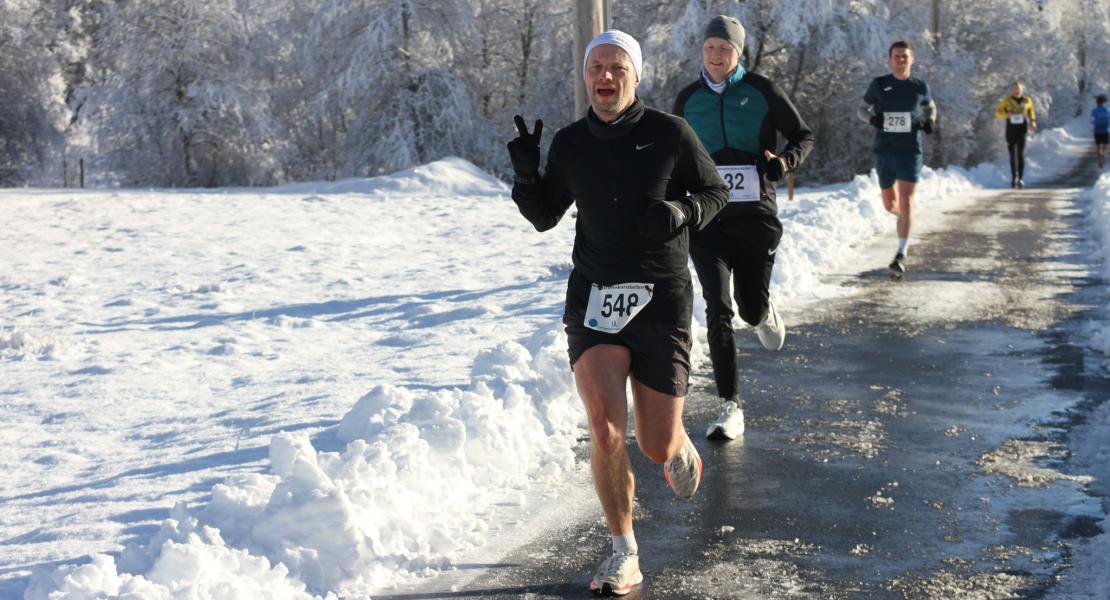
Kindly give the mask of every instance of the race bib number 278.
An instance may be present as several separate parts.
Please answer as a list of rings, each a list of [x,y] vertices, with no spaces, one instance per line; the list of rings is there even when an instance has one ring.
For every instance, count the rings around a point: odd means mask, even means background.
[[[883,131],[889,133],[907,133],[912,131],[911,112],[888,112],[883,114]]]
[[[592,284],[584,322],[585,327],[608,333],[616,333],[622,330],[652,299],[652,285],[641,283],[624,283],[610,286]]]

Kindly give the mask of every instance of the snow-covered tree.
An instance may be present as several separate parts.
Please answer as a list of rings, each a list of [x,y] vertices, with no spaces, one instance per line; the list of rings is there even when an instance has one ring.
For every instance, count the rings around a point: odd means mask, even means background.
[[[0,186],[35,184],[60,185],[63,177],[61,161],[62,135],[68,115],[64,97],[65,87],[60,64],[54,54],[65,49],[58,49],[58,15],[54,6],[34,0],[9,0],[0,4],[0,120]]]
[[[490,162],[494,139],[474,103],[474,93],[465,78],[462,66],[480,45],[472,9],[466,3],[416,0],[324,0],[312,18],[302,59],[310,127],[301,133],[299,142],[306,155],[308,173],[329,178],[383,173],[454,153],[479,163]]]
[[[88,62],[90,84],[78,95],[83,107],[83,129],[88,135],[93,177],[101,181],[115,181],[131,185],[207,186],[236,183],[261,184],[282,180],[281,149],[268,104],[267,90],[249,69],[248,30],[233,0],[148,0],[115,4],[99,44]]]
[[[4,0],[0,10],[0,184],[49,183],[76,182],[76,161],[85,158],[92,183],[193,186],[266,183],[377,174],[456,154],[504,177],[510,170],[503,144],[514,135],[512,114],[545,119],[549,132],[570,123],[579,68],[572,59],[574,3],[570,0]],[[772,79],[788,93],[816,133],[817,146],[799,174],[802,182],[842,180],[871,168],[871,130],[852,117],[871,78],[888,72],[887,46],[896,39],[908,39],[917,47],[916,73],[930,82],[940,110],[941,130],[927,142],[929,164],[974,163],[1001,153],[1001,125],[990,112],[1014,80],[1022,80],[1036,103],[1041,127],[1058,124],[1089,109],[1094,94],[1110,92],[1110,5],[1094,0],[943,0],[935,32],[931,1],[885,0],[644,0],[612,3],[612,25],[637,37],[643,45],[645,70],[638,94],[651,106],[669,110],[678,91],[698,76],[703,27],[716,13],[737,16],[748,30],[743,65]]]

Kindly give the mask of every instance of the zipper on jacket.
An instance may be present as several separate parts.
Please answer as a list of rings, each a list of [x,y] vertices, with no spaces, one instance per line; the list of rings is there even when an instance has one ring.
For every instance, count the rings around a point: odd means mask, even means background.
[[[725,94],[728,88],[726,87],[719,96],[719,104],[720,122],[724,148],[729,148],[729,143],[727,135],[727,131],[725,121]]]

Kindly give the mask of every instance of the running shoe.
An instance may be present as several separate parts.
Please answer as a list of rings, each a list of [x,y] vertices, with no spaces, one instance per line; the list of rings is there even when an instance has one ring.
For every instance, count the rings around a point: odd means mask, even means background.
[[[769,301],[767,313],[764,318],[756,327],[757,334],[762,344],[767,350],[776,351],[780,350],[783,346],[786,333],[785,326],[780,317],[773,303]]]
[[[679,497],[690,498],[695,494],[699,486],[703,470],[702,460],[689,437],[685,436],[684,444],[674,456],[664,463],[664,474],[666,482]]]
[[[905,254],[898,252],[889,266],[889,269],[895,277],[900,278],[906,273],[905,261]]]
[[[1016,188],[1019,189],[1023,189],[1024,187],[1024,183],[1022,179],[1018,179],[1016,184]]]
[[[644,580],[639,567],[638,554],[614,553],[602,562],[590,583],[590,589],[600,595],[613,595],[622,596],[628,594],[634,586],[639,584]]]
[[[743,434],[745,429],[744,415],[742,410],[738,403],[732,400],[724,401],[723,410],[717,420],[710,425],[706,434],[707,439],[714,440],[731,440]]]

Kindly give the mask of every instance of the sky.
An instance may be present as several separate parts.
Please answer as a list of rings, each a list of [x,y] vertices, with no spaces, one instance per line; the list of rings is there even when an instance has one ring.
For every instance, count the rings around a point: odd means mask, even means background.
[[[382,177],[266,188],[65,190],[0,189],[8,226],[0,230],[0,346],[2,422],[0,426],[0,598],[305,598],[378,593],[450,572],[455,564],[503,555],[556,521],[598,511],[576,451],[587,432],[566,359],[566,340],[559,322],[573,239],[573,218],[540,235],[518,213],[506,185],[461,159],[449,158]],[[799,190],[794,200],[779,199],[784,231],[772,284],[772,295],[787,324],[803,318],[806,306],[844,292],[821,280],[824,273],[852,271],[863,249],[886,235],[894,252],[893,219],[882,211],[874,173],[839,184]],[[1008,184],[1008,170],[1000,163],[924,171],[917,198],[919,224],[924,231],[945,213]],[[1085,121],[1037,134],[1030,141],[1026,180],[1031,185],[1070,166],[1089,143]],[[1087,225],[1105,263],[1110,265],[1110,174],[1084,196],[1093,206]],[[693,369],[708,369],[702,300],[696,299]],[[1076,435],[1094,471],[1110,463],[1100,436]],[[1110,355],[1110,328],[1103,320],[1081,342]],[[1080,554],[1074,569],[1089,581],[1106,581],[1097,562]],[[1086,540],[1092,557],[1110,554],[1110,533]],[[1110,426],[1110,408],[1092,415],[1091,428]]]

